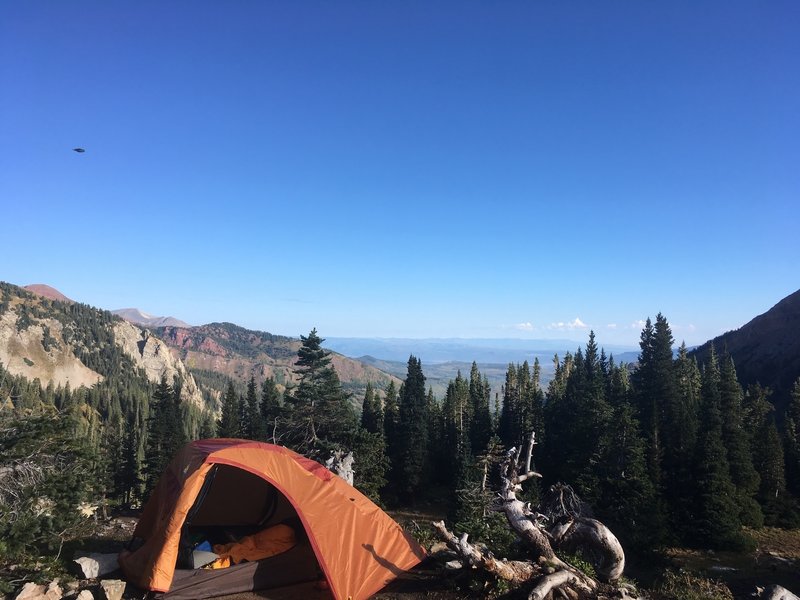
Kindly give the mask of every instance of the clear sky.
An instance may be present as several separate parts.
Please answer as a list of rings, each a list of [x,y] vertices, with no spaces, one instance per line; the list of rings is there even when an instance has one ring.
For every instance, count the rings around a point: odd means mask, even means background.
[[[132,306],[198,324],[221,319],[280,334],[300,335],[316,326],[323,336],[586,338],[590,326],[601,343],[637,343],[642,319],[665,313],[677,339],[696,344],[748,321],[800,286],[800,2],[779,2],[596,2],[278,2],[256,1],[82,2],[5,0],[0,9],[0,279],[19,284],[48,283],[75,299],[108,309]]]

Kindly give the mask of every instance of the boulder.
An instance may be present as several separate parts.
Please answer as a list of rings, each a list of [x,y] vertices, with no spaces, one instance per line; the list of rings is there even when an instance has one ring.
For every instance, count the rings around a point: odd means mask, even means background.
[[[114,579],[112,580],[101,580],[100,585],[103,593],[106,600],[121,600],[126,586],[126,582],[121,580]]]
[[[78,564],[79,572],[85,579],[92,579],[101,577],[118,569],[117,554],[110,554],[90,553],[73,561]]]
[[[75,600],[95,600],[94,596],[90,590],[86,589],[83,589],[77,596]]]

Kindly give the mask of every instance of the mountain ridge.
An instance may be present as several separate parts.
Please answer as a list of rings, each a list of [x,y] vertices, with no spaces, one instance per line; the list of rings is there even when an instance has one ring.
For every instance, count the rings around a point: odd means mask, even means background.
[[[774,393],[772,399],[780,415],[788,400],[791,387],[800,375],[800,289],[778,302],[768,310],[752,319],[740,328],[725,333],[701,345],[691,353],[701,362],[708,361],[712,345],[718,354],[726,350],[733,358],[740,383],[744,386],[756,383],[770,387]]]
[[[168,316],[166,317],[154,316],[144,312],[137,308],[123,308],[111,310],[110,312],[132,323],[148,327],[161,327],[165,326],[186,327],[192,327],[187,323],[174,317]]]

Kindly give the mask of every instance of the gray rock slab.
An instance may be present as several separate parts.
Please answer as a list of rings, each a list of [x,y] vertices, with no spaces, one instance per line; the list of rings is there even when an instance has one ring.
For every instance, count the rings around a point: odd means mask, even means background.
[[[101,577],[118,569],[117,554],[89,553],[74,560],[77,564],[80,572],[86,580]]]

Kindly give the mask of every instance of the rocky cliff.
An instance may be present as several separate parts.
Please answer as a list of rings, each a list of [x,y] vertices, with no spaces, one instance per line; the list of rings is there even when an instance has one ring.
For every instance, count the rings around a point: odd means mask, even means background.
[[[76,349],[73,344],[64,342],[64,327],[56,318],[39,318],[25,325],[25,318],[20,319],[18,304],[9,308],[0,317],[0,360],[8,371],[16,375],[21,375],[31,380],[38,378],[45,387],[51,380],[56,387],[69,385],[74,389],[81,386],[90,387],[103,379],[101,375],[85,366],[76,355]]]
[[[181,393],[182,400],[201,408],[203,404],[202,396],[193,377],[187,370],[182,361],[173,355],[167,345],[147,330],[137,327],[126,321],[119,321],[113,326],[114,335],[116,342],[138,367],[144,370],[149,380],[158,383],[164,376],[170,384],[177,375],[183,382]]]

